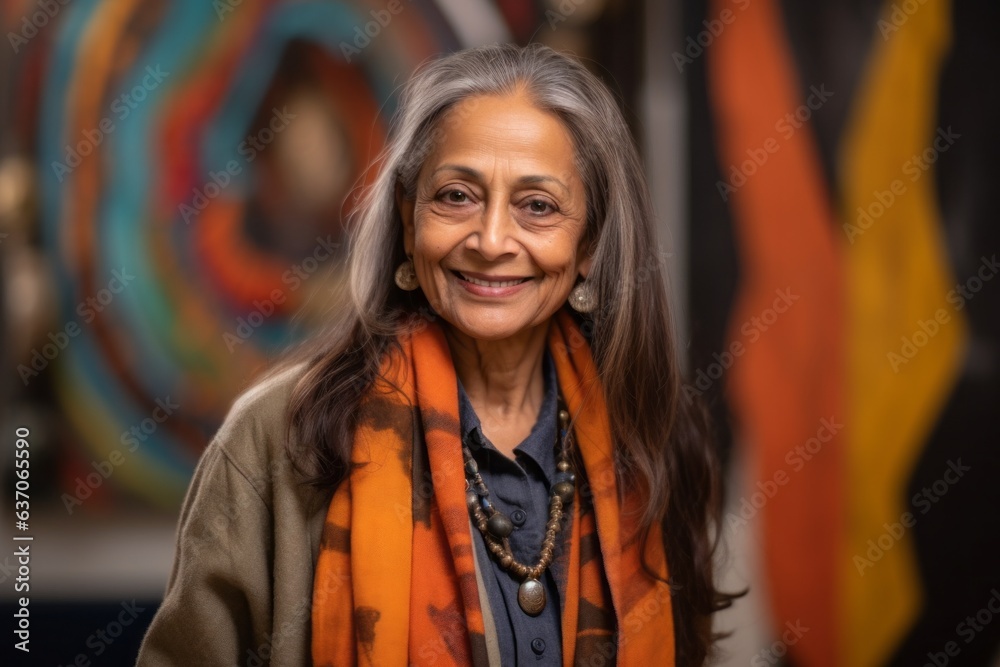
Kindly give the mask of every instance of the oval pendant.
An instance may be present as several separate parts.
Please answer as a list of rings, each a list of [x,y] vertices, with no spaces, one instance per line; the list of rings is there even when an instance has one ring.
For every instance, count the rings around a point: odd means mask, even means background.
[[[536,616],[541,613],[545,606],[546,602],[546,596],[543,585],[536,579],[527,579],[520,584],[518,591],[518,601],[519,605],[525,613],[531,616]]]

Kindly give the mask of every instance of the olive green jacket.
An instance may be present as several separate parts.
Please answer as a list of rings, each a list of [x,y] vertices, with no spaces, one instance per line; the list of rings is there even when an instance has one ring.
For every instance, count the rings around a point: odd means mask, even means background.
[[[174,563],[163,602],[144,639],[137,664],[143,667],[213,665],[258,667],[262,665],[297,666],[310,664],[311,603],[314,566],[330,495],[299,483],[284,447],[288,398],[302,367],[296,367],[261,383],[239,398],[220,429],[201,457],[182,508]]]

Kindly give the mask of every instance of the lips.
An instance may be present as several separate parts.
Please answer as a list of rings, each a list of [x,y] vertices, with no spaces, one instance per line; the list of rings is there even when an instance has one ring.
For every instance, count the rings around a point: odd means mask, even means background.
[[[504,276],[493,276],[489,275],[463,272],[455,270],[454,273],[460,278],[474,285],[490,288],[500,288],[516,286],[525,282],[531,279],[530,277]]]

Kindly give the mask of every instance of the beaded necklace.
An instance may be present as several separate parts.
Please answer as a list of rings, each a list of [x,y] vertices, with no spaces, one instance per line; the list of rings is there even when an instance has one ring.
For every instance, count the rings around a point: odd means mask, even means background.
[[[557,451],[557,472],[550,491],[549,518],[537,563],[532,567],[518,561],[514,556],[509,543],[509,537],[514,527],[511,519],[495,507],[489,499],[489,492],[479,472],[478,466],[467,446],[463,445],[463,454],[466,478],[467,504],[474,523],[483,536],[486,547],[502,567],[521,581],[518,591],[518,604],[527,615],[536,616],[542,612],[546,603],[545,590],[539,579],[553,560],[556,536],[562,528],[563,510],[574,498],[576,478],[570,462],[570,451],[573,441],[568,412],[560,402],[559,413],[559,430],[555,444]]]

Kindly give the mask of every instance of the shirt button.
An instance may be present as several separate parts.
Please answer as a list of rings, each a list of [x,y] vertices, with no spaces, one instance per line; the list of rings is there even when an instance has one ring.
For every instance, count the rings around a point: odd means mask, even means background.
[[[515,526],[519,527],[523,526],[526,520],[526,514],[523,510],[519,509],[514,509],[510,516],[511,521],[513,522]]]
[[[541,655],[544,653],[546,646],[544,640],[540,638],[534,638],[531,643],[531,648],[533,652],[537,655]]]

